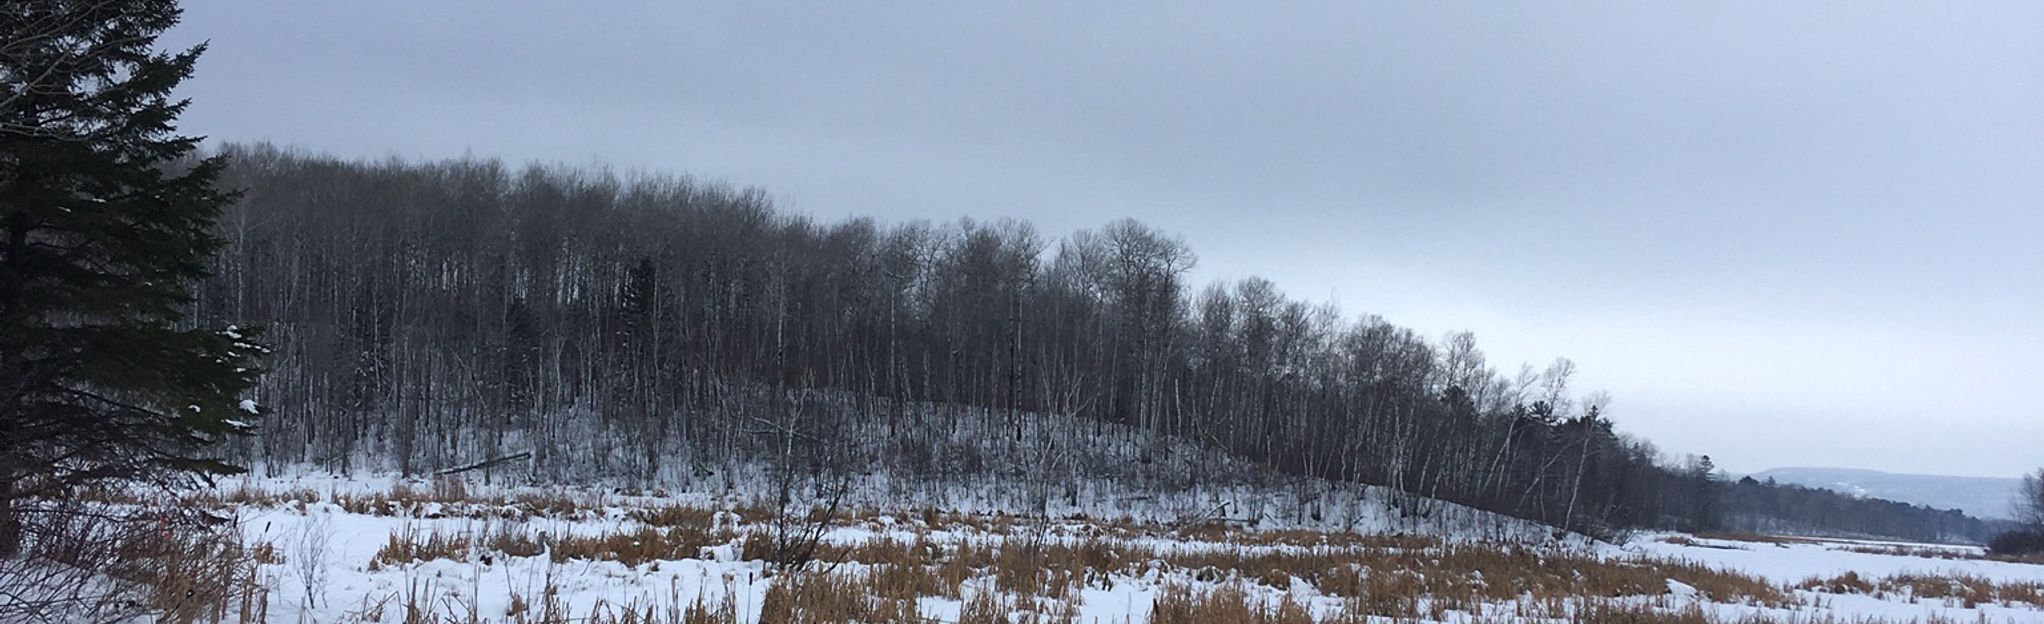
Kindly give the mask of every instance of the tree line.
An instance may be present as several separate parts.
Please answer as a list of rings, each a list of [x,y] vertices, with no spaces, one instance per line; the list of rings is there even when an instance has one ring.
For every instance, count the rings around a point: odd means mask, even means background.
[[[241,453],[268,464],[308,463],[345,471],[383,460],[410,474],[528,449],[540,475],[657,481],[766,449],[758,430],[799,410],[819,411],[811,420],[881,426],[913,471],[946,469],[910,452],[917,437],[955,427],[963,409],[989,415],[1020,444],[1026,420],[1054,413],[1210,446],[1290,474],[1388,486],[1423,501],[1445,500],[1592,533],[1632,527],[1705,529],[1721,521],[1721,497],[1706,460],[1674,461],[1612,427],[1608,394],[1577,394],[1569,360],[1500,370],[1465,332],[1432,339],[1374,316],[1348,317],[1331,305],[1293,299],[1259,277],[1195,288],[1186,278],[1197,257],[1183,240],[1129,219],[1054,238],[1013,220],[883,224],[863,217],[828,224],[775,208],[765,193],[679,177],[542,167],[513,168],[491,160],[349,162],[258,145],[234,145],[221,184],[246,193],[218,222],[224,245],[194,303],[196,319],[263,325],[274,348],[259,393],[273,412]]]
[[[1777,534],[1813,534],[1848,537],[1884,537],[1926,542],[1955,542],[1986,543],[1995,536],[2012,528],[2014,523],[1985,520],[1968,516],[1957,510],[1942,510],[1883,499],[1857,497],[1831,490],[1745,477],[1724,485],[1722,527],[1732,531]]]

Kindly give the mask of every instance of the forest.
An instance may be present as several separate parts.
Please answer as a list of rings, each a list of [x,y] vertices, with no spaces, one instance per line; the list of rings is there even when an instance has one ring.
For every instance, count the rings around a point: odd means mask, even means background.
[[[1722,485],[1723,514],[1719,525],[1726,530],[1754,533],[1797,533],[1820,527],[1824,535],[1847,537],[1886,537],[1928,542],[1950,542],[1987,543],[1997,535],[2018,528],[2018,523],[2002,520],[1986,520],[1970,517],[1956,510],[1939,510],[1876,498],[1860,498],[1829,490],[1745,477]]]
[[[1674,459],[1614,428],[1605,393],[1577,394],[1567,358],[1539,367],[1489,362],[1470,333],[1428,337],[1381,319],[1287,296],[1263,278],[1199,286],[1186,282],[1197,255],[1182,239],[1130,219],[1056,237],[1014,220],[884,223],[865,218],[826,223],[776,208],[766,192],[681,177],[535,166],[520,168],[489,160],[351,162],[262,145],[226,145],[222,186],[244,192],[218,222],[225,244],[196,293],[192,323],[258,325],[273,350],[256,396],[268,411],[259,436],[236,443],[236,459],[264,466],[309,464],[339,471],[390,469],[410,475],[528,451],[534,477],[656,484],[708,473],[742,460],[799,462],[815,473],[845,470],[839,436],[872,435],[908,475],[966,470],[952,454],[933,456],[928,439],[970,411],[1004,424],[986,435],[1055,455],[1053,440],[1023,436],[1026,422],[1054,414],[1096,424],[1095,445],[1119,431],[1143,431],[1257,462],[1278,473],[1376,485],[1596,535],[1637,528],[1705,530],[1729,526],[1983,540],[1977,521],[1914,506],[1860,507],[1849,515],[1795,514],[1751,503],[1754,486],[1722,483],[1706,457]],[[1815,491],[1771,487],[1768,496],[1813,501]]]

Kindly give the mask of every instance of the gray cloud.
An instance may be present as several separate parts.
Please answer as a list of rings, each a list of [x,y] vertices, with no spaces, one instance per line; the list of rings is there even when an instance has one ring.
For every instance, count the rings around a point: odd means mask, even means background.
[[[1811,464],[2002,476],[2032,467],[2044,420],[2024,391],[2044,375],[2044,114],[2044,6],[2033,3],[1545,3],[1506,7],[1421,3],[1119,6],[1037,3],[993,11],[981,6],[848,3],[818,7],[628,5],[535,7],[482,3],[192,3],[178,38],[214,46],[184,94],[196,99],[184,127],[223,140],[269,140],[352,156],[493,156],[690,173],[768,189],[795,209],[831,218],[860,213],[890,219],[1020,216],[1055,234],[1129,215],[1186,235],[1201,255],[1201,279],[1267,275],[1296,296],[1338,299],[1350,313],[1373,312],[1428,332],[1474,329],[1497,361],[1577,359],[1584,387],[1613,391],[1621,425],[1674,451],[1711,453],[1732,470]]]

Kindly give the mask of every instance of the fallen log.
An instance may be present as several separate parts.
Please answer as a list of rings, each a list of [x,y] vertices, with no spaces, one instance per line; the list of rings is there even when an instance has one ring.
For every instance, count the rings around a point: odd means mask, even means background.
[[[490,468],[506,463],[523,460],[530,458],[531,452],[527,451],[498,457],[467,465],[443,470],[436,472],[435,476],[444,476]]]

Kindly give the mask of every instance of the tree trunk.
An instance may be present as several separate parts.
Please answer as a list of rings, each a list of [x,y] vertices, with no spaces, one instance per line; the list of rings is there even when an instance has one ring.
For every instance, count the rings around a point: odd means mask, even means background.
[[[22,533],[19,517],[15,509],[16,500],[14,482],[10,480],[0,480],[0,559],[9,559],[18,555],[21,547]]]

